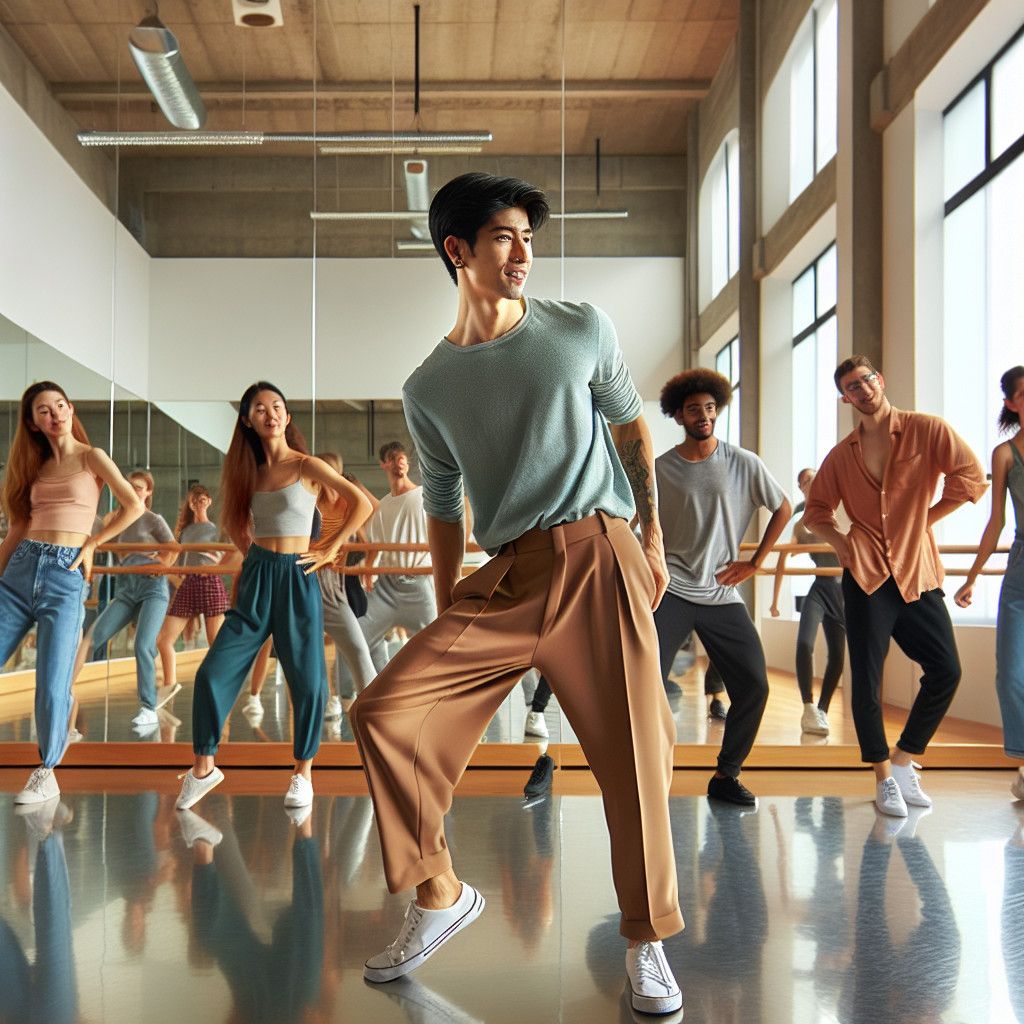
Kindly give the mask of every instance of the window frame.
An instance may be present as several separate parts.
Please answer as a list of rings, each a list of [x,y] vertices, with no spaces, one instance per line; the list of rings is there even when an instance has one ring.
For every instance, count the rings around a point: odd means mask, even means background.
[[[814,318],[812,322],[793,336],[792,348],[796,348],[801,343],[814,334],[831,318],[837,315],[838,298],[827,310],[821,313],[818,312],[818,268],[821,261],[830,250],[835,249],[838,268],[838,255],[837,242],[833,240],[798,274],[792,279],[791,288],[795,287],[796,283],[810,271],[813,277]]]

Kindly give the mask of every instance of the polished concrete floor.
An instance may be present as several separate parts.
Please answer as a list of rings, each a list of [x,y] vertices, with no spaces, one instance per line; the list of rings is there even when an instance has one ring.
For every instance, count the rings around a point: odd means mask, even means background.
[[[361,961],[395,937],[405,899],[385,894],[372,813],[359,772],[319,772],[313,816],[297,829],[281,804],[282,772],[236,773],[196,809],[221,838],[215,847],[193,837],[204,822],[174,814],[174,774],[62,770],[64,794],[49,835],[45,812],[19,816],[6,798],[0,804],[0,1022],[327,1021],[432,1024],[630,1021],[601,803],[588,772],[558,772],[553,796],[529,807],[513,794],[522,773],[494,773],[494,792],[470,774],[452,808],[447,831],[459,871],[482,890],[489,904],[482,918],[408,981],[373,988],[362,981]],[[899,824],[875,815],[865,773],[748,773],[749,784],[763,794],[758,812],[745,814],[695,795],[704,780],[678,772],[671,805],[681,898],[688,929],[665,944],[686,996],[686,1021],[731,1024],[1024,1022],[1024,808],[1009,798],[1007,772],[932,772],[926,778],[937,804],[931,814]],[[22,774],[4,771],[0,787],[15,790]]]

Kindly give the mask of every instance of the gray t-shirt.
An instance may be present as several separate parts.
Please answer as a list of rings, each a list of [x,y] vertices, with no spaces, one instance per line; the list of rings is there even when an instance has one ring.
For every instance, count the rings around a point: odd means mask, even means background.
[[[194,522],[182,528],[179,542],[183,544],[208,544],[217,542],[219,535],[218,526],[212,522]],[[186,552],[182,555],[181,564],[185,566],[198,566],[216,563],[220,557],[218,553]]]
[[[115,538],[115,543],[166,543],[175,541],[173,534],[163,517],[148,508],[140,517]],[[123,565],[147,564],[156,561],[155,553],[134,552],[122,556],[120,560]]]
[[[463,481],[473,514],[475,537],[490,553],[536,526],[544,528],[581,519],[600,509],[612,517],[631,518],[635,509],[631,489],[613,444],[608,425],[630,422],[642,413],[642,402],[624,363],[613,325],[607,315],[593,306],[529,298],[523,318],[510,332],[495,340],[463,348],[443,339],[403,386],[404,408],[422,468],[425,512],[436,519],[454,523],[463,515]]]
[[[744,449],[719,441],[715,451],[704,461],[688,462],[674,448],[659,456],[655,461],[659,511],[670,578],[668,589],[674,595],[697,604],[725,604],[743,601],[735,587],[719,585],[714,574],[738,558],[739,545],[754,514],[760,506],[776,511],[787,497],[759,457]]]

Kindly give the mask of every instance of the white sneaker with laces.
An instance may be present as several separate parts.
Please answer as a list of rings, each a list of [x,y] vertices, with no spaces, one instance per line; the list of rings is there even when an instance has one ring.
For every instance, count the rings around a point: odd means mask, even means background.
[[[801,717],[801,731],[813,735],[828,735],[828,729],[827,718],[822,714],[814,703],[808,702],[803,705],[803,711]]]
[[[131,721],[133,726],[137,728],[146,728],[158,725],[159,719],[156,710],[142,706],[136,715]]]
[[[419,967],[451,938],[477,918],[484,909],[485,902],[482,896],[467,883],[462,883],[462,892],[453,907],[437,910],[429,910],[419,907],[413,900],[408,906],[402,928],[396,940],[383,951],[367,960],[364,967],[364,979],[376,983],[387,982],[406,975]]]
[[[815,707],[815,713],[817,720],[818,726],[820,730],[819,735],[828,735],[830,730],[827,715],[828,714],[819,707]]]
[[[157,698],[155,708],[158,710],[168,703],[182,688],[181,683],[173,683],[175,684],[158,687],[156,693]]]
[[[50,800],[59,795],[60,791],[52,768],[40,766],[31,773],[24,788],[14,798],[14,804],[37,804]]]
[[[667,961],[661,941],[645,941],[634,947],[628,948],[626,954],[626,970],[631,992],[632,1008],[643,1013],[658,1014],[669,1014],[682,1007],[682,994]]]
[[[890,776],[877,784],[876,789],[875,805],[881,813],[899,817],[906,817],[908,813],[907,806],[898,784],[894,778]]]
[[[182,836],[188,847],[192,848],[197,841],[203,841],[215,848],[223,840],[223,834],[211,824],[194,812],[186,809],[180,809],[177,815],[179,826]]]
[[[1024,801],[1024,775],[1019,768],[1015,775],[1014,781],[1011,785],[1010,791],[1015,800]]]
[[[209,774],[201,778],[196,777],[192,769],[178,777],[183,780],[181,789],[175,805],[178,810],[189,809],[224,779],[224,773],[215,766]]]
[[[284,801],[286,807],[306,807],[312,805],[314,794],[312,783],[302,775],[294,773],[291,777],[289,786],[285,796]]]
[[[250,693],[243,706],[242,711],[244,715],[263,716],[264,710],[259,695]]]
[[[904,800],[907,805],[921,807],[932,807],[932,799],[921,789],[919,776],[912,766],[901,766],[894,763],[891,767],[893,777],[896,781]]]
[[[546,723],[543,712],[531,711],[527,713],[524,731],[526,735],[530,735],[545,738],[549,737],[549,732]]]
[[[339,719],[342,717],[342,705],[340,699],[337,695],[332,695],[329,699],[326,706],[324,717],[328,721]]]

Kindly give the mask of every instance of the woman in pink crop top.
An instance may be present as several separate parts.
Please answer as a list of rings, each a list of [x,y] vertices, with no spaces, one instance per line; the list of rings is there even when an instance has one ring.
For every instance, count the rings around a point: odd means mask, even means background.
[[[91,445],[64,390],[48,380],[30,386],[22,396],[18,426],[10,449],[2,497],[11,528],[0,546],[0,659],[2,665],[34,624],[38,625],[35,703],[35,717],[41,761],[14,802],[34,805],[54,798],[60,793],[53,771],[66,749],[72,705],[71,680],[95,549],[141,516],[145,506],[105,452]],[[107,485],[121,506],[116,514],[98,533],[91,533],[103,484]]]

